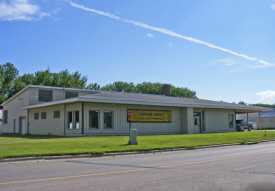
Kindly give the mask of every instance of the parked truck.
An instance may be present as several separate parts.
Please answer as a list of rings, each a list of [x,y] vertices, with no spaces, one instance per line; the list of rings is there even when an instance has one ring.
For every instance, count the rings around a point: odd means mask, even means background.
[[[253,123],[249,122],[247,123],[246,121],[241,119],[242,120],[236,120],[236,130],[239,131],[244,131],[246,128],[249,132],[250,131],[253,129]]]

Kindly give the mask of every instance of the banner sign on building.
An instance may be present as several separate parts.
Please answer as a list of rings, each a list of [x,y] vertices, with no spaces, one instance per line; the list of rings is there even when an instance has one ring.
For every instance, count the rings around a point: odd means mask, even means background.
[[[130,122],[166,122],[171,122],[172,117],[171,116],[171,111],[163,111],[145,110],[128,110],[127,113],[127,121]]]

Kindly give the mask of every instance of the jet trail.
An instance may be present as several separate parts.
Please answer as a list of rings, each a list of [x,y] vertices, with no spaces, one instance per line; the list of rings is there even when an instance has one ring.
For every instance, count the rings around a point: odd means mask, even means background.
[[[228,49],[217,46],[210,43],[205,42],[194,38],[181,35],[170,30],[164,28],[160,28],[152,26],[146,24],[141,22],[133,21],[125,19],[122,19],[119,17],[109,13],[85,7],[85,6],[77,4],[71,1],[68,1],[70,4],[72,6],[86,11],[93,12],[100,15],[109,17],[110,18],[119,20],[124,22],[127,23],[133,24],[133,25],[148,29],[152,30],[165,34],[179,38],[187,40],[193,42],[197,43],[202,44],[211,48],[217,49],[237,56],[242,57],[249,60],[257,61],[263,64],[262,67],[269,66],[275,66],[275,64],[271,64],[265,61],[257,59],[257,58],[250,57],[246,55],[237,53]]]

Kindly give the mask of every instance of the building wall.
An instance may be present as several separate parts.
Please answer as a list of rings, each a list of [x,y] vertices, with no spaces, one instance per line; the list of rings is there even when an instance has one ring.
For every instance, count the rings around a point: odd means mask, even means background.
[[[181,119],[182,117],[181,124],[181,133],[186,134],[193,134],[193,108],[182,108],[180,109],[181,111]]]
[[[30,105],[38,104],[41,103],[45,103],[43,102],[38,101],[39,89],[46,90],[52,90],[53,92],[53,101],[57,101],[60,100],[65,99],[65,93],[66,91],[73,92],[78,92],[78,96],[81,96],[90,94],[93,92],[87,91],[83,91],[75,90],[77,91],[69,90],[71,91],[64,89],[66,90],[60,89],[52,89],[44,88],[30,87]]]
[[[5,133],[18,133],[20,132],[19,125],[19,117],[26,117],[26,120],[25,127],[27,127],[27,121],[28,111],[26,110],[21,110],[21,106],[25,106],[29,105],[29,90],[27,89],[18,95],[13,99],[3,106],[3,111],[6,110],[8,110],[8,120],[7,124],[2,124],[2,132]]]
[[[205,120],[204,122],[206,130],[207,133],[214,132],[234,132],[236,131],[235,126],[235,112],[234,110],[218,109],[205,109]],[[233,128],[229,128],[229,114],[233,114],[234,118],[234,123]]]
[[[204,112],[205,114],[204,118],[205,132],[235,132],[235,123],[233,128],[229,128],[229,114],[235,115],[234,110],[216,109],[201,109],[185,108],[169,107],[147,106],[115,104],[89,103],[82,103],[78,103],[46,107],[29,110],[30,124],[30,134],[47,134],[71,136],[96,135],[129,135],[129,122],[127,122],[127,109],[152,110],[171,110],[172,114],[172,123],[131,123],[131,129],[137,129],[139,135],[154,134],[178,134],[182,133],[187,134],[194,134],[194,127],[193,112]],[[69,129],[68,116],[68,112],[74,112],[79,111],[79,129]],[[98,129],[89,129],[89,111],[99,111],[99,125]],[[112,111],[113,115],[113,129],[104,129],[104,111]],[[60,110],[60,119],[53,119],[53,112],[56,110]],[[47,118],[45,121],[41,119],[41,112],[47,112]],[[39,120],[34,120],[34,113],[39,112],[40,116]],[[82,110],[84,113],[83,131],[82,129]],[[203,118],[201,116],[201,124]],[[201,125],[201,130],[204,128]]]
[[[265,129],[266,128],[270,129],[271,128],[275,128],[275,116],[273,117],[261,117],[261,129]],[[259,117],[258,119],[257,117],[257,129],[260,129]]]
[[[94,135],[109,135],[113,134],[120,135],[129,135],[129,124],[127,121],[127,109],[153,110],[171,110],[172,114],[172,123],[139,123],[131,122],[131,129],[137,129],[138,134],[174,134],[181,133],[181,121],[180,108],[170,107],[145,106],[133,105],[111,104],[89,103],[84,103],[84,114],[85,112],[84,120],[85,118],[84,125],[85,127],[84,132],[85,134]],[[89,110],[95,111],[99,111],[99,124],[100,124],[98,129],[89,129]],[[113,120],[114,128],[112,129],[105,129],[103,124],[104,118],[104,111],[112,111],[114,116]]]
[[[47,134],[54,135],[60,135],[60,136],[64,135],[64,105],[55,105],[57,106],[52,106],[40,108],[29,109],[29,133],[32,134],[49,135]],[[60,118],[54,118],[54,111],[60,111]],[[46,119],[41,119],[41,112],[46,112]],[[34,119],[34,113],[39,113],[39,119]]]

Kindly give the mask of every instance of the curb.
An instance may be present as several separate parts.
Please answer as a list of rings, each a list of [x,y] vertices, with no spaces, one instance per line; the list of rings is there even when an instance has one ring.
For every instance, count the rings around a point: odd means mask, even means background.
[[[50,156],[44,156],[30,157],[10,158],[4,159],[0,159],[0,163],[16,162],[25,161],[37,161],[51,160],[62,159],[81,158],[101,157],[114,156],[126,155],[143,154],[157,153],[166,152],[176,151],[189,150],[193,150],[202,149],[213,148],[230,146],[241,145],[249,145],[258,144],[254,142],[248,142],[244,144],[239,143],[223,144],[217,145],[199,146],[192,148],[179,148],[167,149],[159,150],[141,151],[137,151],[119,152],[100,154],[88,154],[74,155],[70,155]],[[275,141],[275,139],[270,139],[272,140],[264,140],[258,142],[260,143],[265,143]]]

